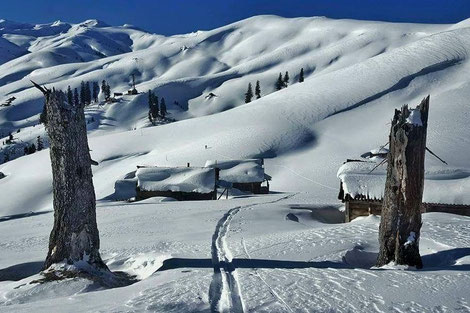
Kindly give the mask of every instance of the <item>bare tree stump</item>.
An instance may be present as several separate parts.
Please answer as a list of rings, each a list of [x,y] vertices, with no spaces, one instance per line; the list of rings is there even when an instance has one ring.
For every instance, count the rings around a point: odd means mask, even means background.
[[[424,166],[429,105],[429,96],[427,96],[415,110],[409,110],[407,105],[403,106],[401,110],[395,110],[390,133],[387,175],[379,234],[380,249],[377,261],[377,266],[382,266],[393,261],[397,264],[407,265],[422,268],[422,261],[419,252],[419,241],[421,225],[421,210],[424,181]]]
[[[84,112],[83,106],[75,106],[66,102],[66,97],[62,91],[48,90],[34,84],[46,95],[47,129],[50,141],[50,155],[52,167],[53,184],[54,225],[50,236],[48,254],[44,265],[45,269],[49,268],[52,264],[65,262],[73,264],[79,261],[86,262],[95,269],[108,269],[100,257],[99,248],[100,244],[96,218],[96,210],[95,195],[92,177],[91,165]]]

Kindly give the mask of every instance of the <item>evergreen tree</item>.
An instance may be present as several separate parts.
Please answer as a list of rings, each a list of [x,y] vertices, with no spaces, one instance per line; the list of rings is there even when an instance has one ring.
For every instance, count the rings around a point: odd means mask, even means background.
[[[153,94],[153,99],[152,112],[152,116],[154,120],[156,120],[159,114],[159,103],[158,96],[157,96]],[[163,97],[162,100],[164,101]]]
[[[279,76],[276,82],[275,86],[276,90],[281,90],[284,86],[283,78],[282,77],[282,73],[279,73]]]
[[[43,109],[40,115],[39,119],[39,123],[44,125],[47,126],[47,113],[46,106],[44,103]],[[69,104],[73,104],[72,102]]]
[[[106,98],[107,88],[107,84],[105,80],[103,80],[101,86],[101,91],[104,96],[105,94],[105,100]]]
[[[24,149],[24,155],[28,155],[29,154],[29,150],[27,146],[25,146]]]
[[[70,86],[68,86],[67,91],[67,101],[71,106],[73,102],[73,94],[72,90]]]
[[[90,84],[89,82],[85,82],[85,104],[89,105],[90,104],[91,104],[92,97]]]
[[[36,146],[34,144],[34,143],[29,147],[28,154],[32,154],[36,152]]]
[[[245,94],[245,103],[247,103],[251,102],[252,98],[253,98],[253,94],[251,82],[250,84],[249,82],[247,92]]]
[[[97,82],[93,82],[92,85],[92,97],[94,102],[97,103],[98,101],[99,88],[99,84]]]
[[[81,81],[80,92],[80,100],[79,104],[82,106],[84,106],[86,102],[86,91],[85,82],[83,81]]]
[[[150,90],[149,89],[148,96],[149,113],[148,115],[150,122],[154,123],[158,116],[159,109],[158,106],[158,97]]]
[[[79,106],[80,102],[79,104],[79,96],[78,89],[76,88],[74,89],[73,100],[73,105],[75,106]]]
[[[42,140],[40,136],[37,136],[37,151],[41,151],[44,147]]]
[[[11,132],[10,131],[8,136],[10,141],[13,141],[14,138]]]
[[[162,96],[160,106],[160,113],[163,118],[165,118],[166,114],[167,114],[167,110],[165,102],[165,100]]]
[[[105,94],[105,98],[108,99],[111,97],[111,91],[110,86],[108,83],[106,86]]]
[[[107,100],[110,98],[111,94],[111,90],[109,84],[108,85],[104,79],[102,82],[101,90],[104,95],[106,101]]]
[[[304,82],[304,70],[302,67],[300,72],[299,79],[299,83]]]
[[[289,83],[289,75],[287,71],[286,72],[283,79],[284,87],[287,87]]]
[[[255,94],[257,99],[261,98],[261,92],[259,79],[256,83],[255,90]]]
[[[154,98],[153,93],[150,89],[148,92],[148,102],[149,110],[151,110],[153,105]]]

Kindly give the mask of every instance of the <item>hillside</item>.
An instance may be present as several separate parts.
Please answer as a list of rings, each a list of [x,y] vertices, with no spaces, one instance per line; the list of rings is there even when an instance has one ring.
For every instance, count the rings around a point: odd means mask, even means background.
[[[470,135],[466,122],[468,118],[468,52],[470,48],[470,29],[465,21],[455,25],[398,24],[317,18],[286,19],[273,16],[260,16],[235,23],[218,29],[168,37],[153,35],[127,27],[111,27],[99,22],[87,22],[69,27],[67,31],[42,38],[28,48],[34,51],[0,66],[2,76],[15,77],[13,81],[4,81],[0,88],[0,98],[4,100],[13,96],[18,98],[10,107],[0,108],[0,126],[4,134],[12,130],[16,141],[33,142],[38,135],[44,136],[43,126],[36,126],[43,103],[42,95],[31,87],[30,81],[65,90],[67,86],[77,87],[81,81],[108,81],[114,92],[124,92],[129,88],[130,74],[136,74],[137,88],[142,94],[135,96],[124,96],[121,102],[89,107],[87,114],[96,121],[89,125],[92,157],[101,163],[94,171],[98,199],[112,195],[114,181],[140,164],[179,165],[189,163],[202,166],[206,160],[262,156],[274,159],[267,160],[267,171],[274,176],[273,184],[274,190],[305,191],[319,194],[323,201],[334,202],[337,188],[336,171],[343,161],[386,143],[389,123],[394,109],[406,103],[417,104],[426,94],[431,94],[431,110],[428,146],[448,162],[450,166],[444,166],[429,155],[427,162],[429,173],[441,173],[439,180],[429,183],[447,186],[448,192],[426,192],[426,197],[434,201],[470,202],[465,188],[469,186],[470,164],[466,156]],[[1,209],[3,215],[48,209],[51,201],[48,151],[42,151],[0,165],[0,171],[7,175],[0,183],[0,196],[7,199]],[[102,43],[102,36],[131,38],[124,53],[73,63],[53,57],[54,52],[82,37],[83,28],[86,35]],[[168,101],[170,114],[180,122],[150,128],[147,120],[147,96],[144,92],[150,89]],[[248,82],[253,83],[261,81],[262,98],[247,104],[242,103]],[[274,84],[279,72],[291,73],[291,86],[274,93]],[[305,83],[296,83],[299,71],[303,66],[306,76]],[[19,187],[30,191],[22,196],[11,197]],[[218,97],[205,99],[210,91]],[[32,35],[28,27],[23,34]],[[21,33],[19,25],[14,32]]]
[[[377,257],[380,216],[367,216],[344,224],[344,206],[337,198],[340,184],[336,173],[345,160],[386,145],[393,112],[404,104],[415,106],[427,95],[431,95],[427,146],[449,164],[445,165],[427,153],[424,201],[470,204],[470,126],[470,62],[470,19],[453,25],[406,24],[332,19],[320,17],[287,19],[274,16],[255,16],[217,29],[167,37],[149,33],[132,26],[110,26],[94,19],[77,24],[58,22],[37,25],[0,20],[0,105],[14,98],[9,106],[0,107],[0,312],[343,312],[468,312],[470,308],[470,242],[469,217],[443,213],[425,213],[419,239],[423,270],[392,264],[378,268],[374,266]],[[54,218],[52,208],[52,180],[48,143],[43,124],[38,124],[44,103],[43,95],[33,87],[30,80],[54,89],[79,88],[82,81],[108,82],[112,92],[125,93],[113,103],[105,103],[103,94],[85,110],[91,158],[99,163],[91,168],[97,200],[96,219],[98,224],[102,259],[111,271],[133,276],[128,285],[111,288],[99,273],[93,281],[80,276],[45,282],[40,271],[44,263]],[[235,192],[220,201],[180,201],[159,197],[134,202],[118,201],[113,184],[135,170],[137,165],[185,166],[264,156],[266,172],[272,177],[270,194],[253,196]],[[166,100],[170,118],[152,125],[148,120],[148,89]],[[248,84],[260,81],[262,98],[243,103]],[[24,156],[24,148],[36,142],[39,135],[46,149]],[[290,75],[289,87],[275,91],[276,78],[287,71]],[[134,74],[139,95],[126,95]],[[186,172],[186,168],[160,170],[163,179],[168,171]],[[298,82],[301,67],[305,73],[305,82]],[[383,189],[374,186],[373,195],[380,195]],[[175,186],[174,176],[164,183]],[[383,167],[376,172],[383,181]]]

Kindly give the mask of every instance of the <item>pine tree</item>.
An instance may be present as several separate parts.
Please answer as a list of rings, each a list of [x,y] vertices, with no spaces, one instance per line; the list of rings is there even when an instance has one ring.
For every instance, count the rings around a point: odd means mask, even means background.
[[[41,151],[44,147],[42,140],[40,136],[37,136],[37,151]]]
[[[152,122],[153,125],[158,116],[158,110],[159,112],[158,103],[158,97],[150,90],[149,89],[148,96],[149,113],[148,115],[150,122]]]
[[[108,83],[106,86],[105,94],[105,98],[108,99],[111,97],[111,91],[110,86]]]
[[[73,102],[73,94],[72,90],[70,86],[68,86],[67,91],[67,102],[70,104],[74,103]]]
[[[159,103],[158,96],[157,96],[154,94],[152,94],[152,101],[151,114],[154,121],[158,118],[159,112]]]
[[[165,102],[165,100],[162,96],[160,106],[160,112],[162,117],[165,118],[166,114],[167,114],[167,110]]]
[[[299,83],[305,82],[304,81],[304,70],[302,67],[299,75]]]
[[[286,72],[283,79],[284,87],[287,87],[289,83],[289,75],[287,71]]]
[[[282,77],[282,73],[279,73],[279,76],[276,82],[275,86],[276,90],[281,90],[284,86],[283,78]]]
[[[79,102],[79,96],[78,89],[76,88],[74,89],[73,100],[73,105],[78,107],[80,103]],[[47,114],[47,111],[46,112]]]
[[[104,96],[105,96],[105,100],[106,98],[107,88],[107,84],[105,80],[103,80],[101,86],[101,91]]]
[[[85,104],[89,105],[90,103],[91,105],[92,96],[90,83],[89,82],[85,82]]]
[[[82,106],[84,106],[86,102],[86,91],[85,82],[83,81],[81,81],[80,92],[80,100],[79,104]]]
[[[153,94],[151,90],[149,90],[148,93],[148,102],[149,110],[151,110],[153,105],[154,98]]]
[[[111,94],[111,90],[109,84],[107,84],[105,80],[102,81],[101,90],[104,95],[106,101],[107,100],[110,98]]]
[[[253,94],[251,82],[250,84],[249,82],[247,92],[245,94],[245,103],[247,103],[251,102],[252,98],[253,98]]]
[[[29,146],[28,154],[32,154],[36,152],[36,146],[33,144],[35,143],[31,144],[30,148]]]
[[[92,85],[92,94],[93,100],[96,104],[98,102],[99,86],[99,84],[97,82],[93,82]]]
[[[44,103],[43,110],[40,115],[39,119],[39,123],[44,125],[47,126],[47,113],[46,106]],[[74,103],[70,102],[71,105]]]
[[[257,99],[261,98],[261,92],[259,79],[256,83],[255,90],[255,94]]]

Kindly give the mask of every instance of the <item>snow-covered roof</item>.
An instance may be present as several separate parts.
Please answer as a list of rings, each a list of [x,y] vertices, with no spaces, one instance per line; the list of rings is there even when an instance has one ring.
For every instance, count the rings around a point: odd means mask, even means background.
[[[164,167],[143,167],[137,169],[136,173],[137,181],[137,186],[144,191],[162,191],[185,192],[209,193],[214,190],[215,182],[215,170],[211,168],[173,167],[174,168]]]
[[[379,158],[373,158],[373,159],[345,162],[339,169],[336,176],[341,180],[344,193],[343,200],[348,194],[352,198],[358,197],[378,200],[383,198],[386,180],[387,162],[378,166],[383,159]],[[450,167],[444,170],[430,167],[426,169],[425,175],[423,199],[424,202],[433,203],[458,204],[470,204],[467,190],[469,185],[470,172],[468,170]]]
[[[210,160],[206,162],[205,167],[210,168],[220,168],[219,180],[223,182],[234,183],[246,183],[261,182],[265,180],[265,175],[263,165],[263,161],[260,159],[248,159],[244,160],[215,161]]]
[[[386,169],[387,165],[385,162],[376,168],[375,167],[380,163],[381,159],[377,162],[369,161],[352,161],[344,163],[338,170],[337,177],[341,180],[345,197],[348,193],[353,199],[357,196],[364,196],[371,199],[381,199],[383,196],[386,179]]]

